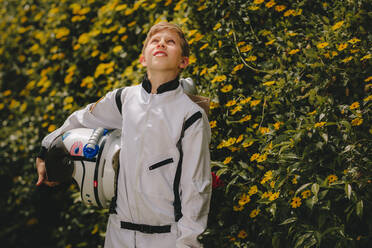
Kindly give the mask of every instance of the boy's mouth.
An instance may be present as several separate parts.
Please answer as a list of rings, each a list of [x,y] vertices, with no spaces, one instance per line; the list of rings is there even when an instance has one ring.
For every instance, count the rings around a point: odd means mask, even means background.
[[[167,56],[166,52],[162,51],[157,51],[152,55],[158,57],[164,56]]]

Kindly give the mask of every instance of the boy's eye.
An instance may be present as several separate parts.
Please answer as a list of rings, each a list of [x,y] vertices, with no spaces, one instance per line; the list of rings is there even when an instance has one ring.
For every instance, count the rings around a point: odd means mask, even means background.
[[[168,40],[167,43],[174,44],[175,44],[175,41],[173,40]]]
[[[151,43],[157,43],[158,41],[158,39],[155,39],[151,40]]]

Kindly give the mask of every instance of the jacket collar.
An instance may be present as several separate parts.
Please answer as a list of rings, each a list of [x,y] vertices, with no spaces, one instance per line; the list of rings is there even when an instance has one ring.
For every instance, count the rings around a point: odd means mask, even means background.
[[[165,92],[170,91],[177,89],[180,83],[179,82],[179,77],[160,85],[157,90],[157,94],[160,94]],[[145,73],[145,74],[142,81],[142,86],[149,95],[151,92],[152,86],[150,81],[147,76],[147,73]]]

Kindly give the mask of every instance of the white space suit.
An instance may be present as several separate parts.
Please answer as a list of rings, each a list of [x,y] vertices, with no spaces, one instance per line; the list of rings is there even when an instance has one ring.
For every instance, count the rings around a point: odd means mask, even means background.
[[[133,86],[124,88],[120,95],[121,111],[119,111],[115,96],[118,90],[107,93],[100,101],[72,114],[61,127],[44,138],[41,146],[45,149],[49,147],[54,138],[68,130],[80,127],[94,128],[101,127],[108,129],[121,129],[120,167],[118,176],[117,195],[115,213],[110,215],[106,235],[105,248],[135,248],[163,248],[200,247],[197,237],[206,229],[211,193],[211,178],[209,149],[210,133],[209,123],[204,110],[188,98],[178,80],[167,82],[159,87],[156,94],[151,94],[151,84],[145,77],[141,85]],[[178,188],[176,181],[176,174],[180,175]],[[175,203],[178,194],[180,198],[180,204]],[[181,207],[178,212],[177,205]],[[177,168],[182,171],[177,173]]]

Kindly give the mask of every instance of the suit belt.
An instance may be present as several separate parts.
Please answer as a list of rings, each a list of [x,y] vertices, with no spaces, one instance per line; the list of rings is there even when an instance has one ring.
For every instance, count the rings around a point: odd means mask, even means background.
[[[143,233],[151,234],[156,233],[169,233],[171,230],[171,225],[157,226],[148,225],[142,224],[138,224],[127,222],[121,221],[120,224],[121,224],[121,228],[130,230],[139,231]]]

